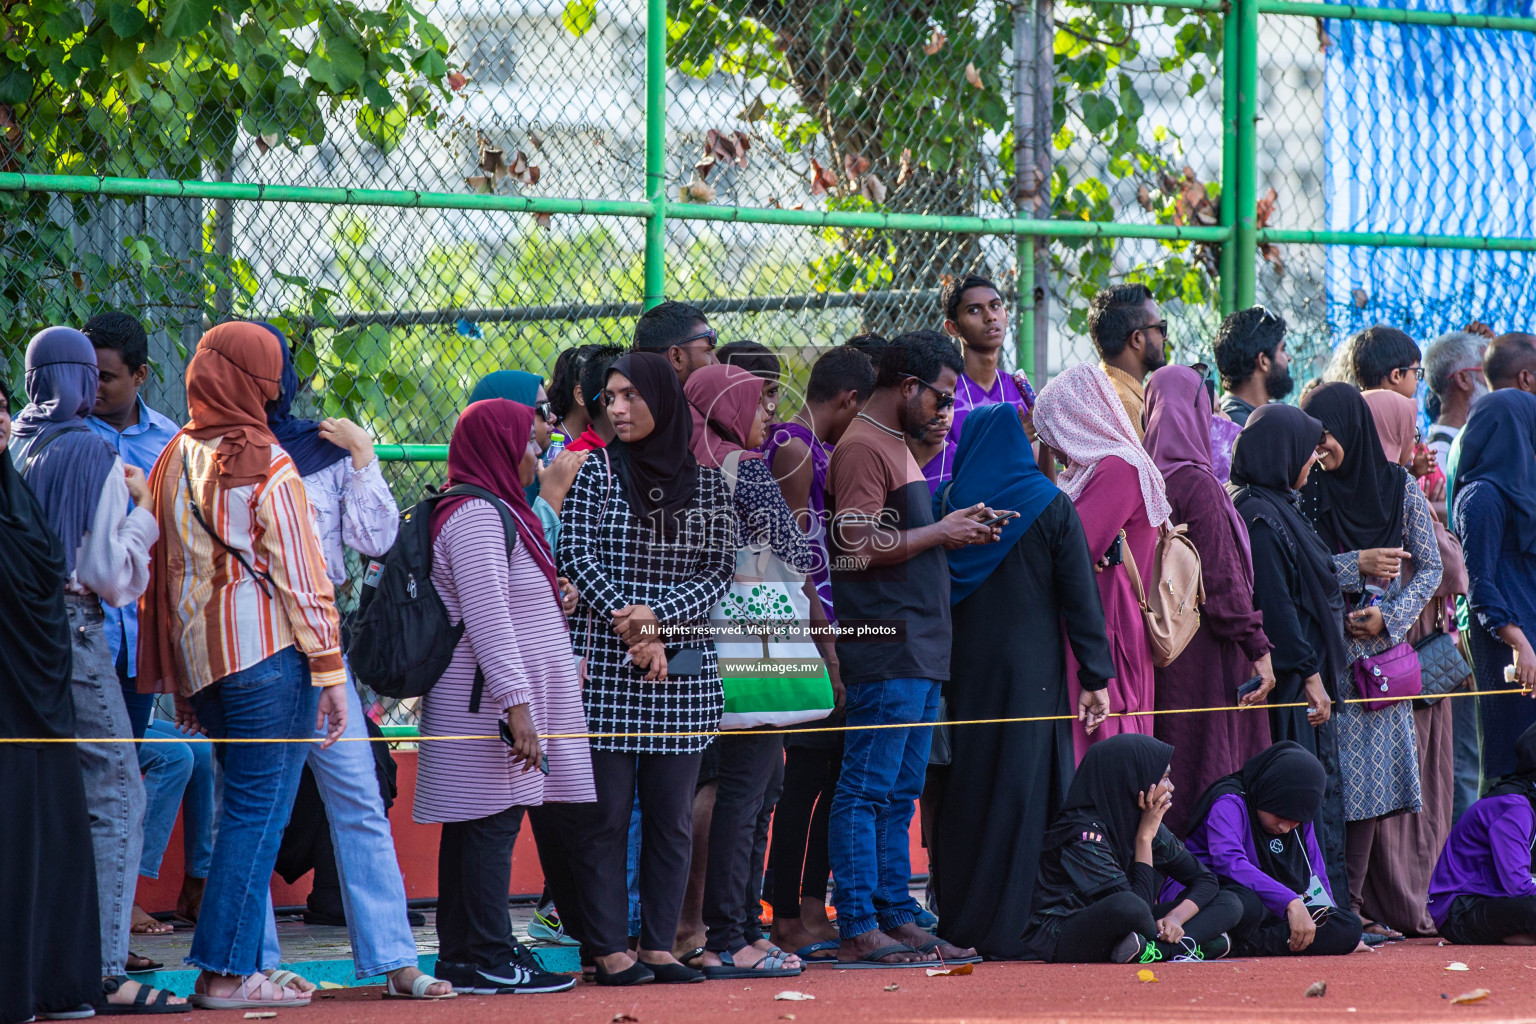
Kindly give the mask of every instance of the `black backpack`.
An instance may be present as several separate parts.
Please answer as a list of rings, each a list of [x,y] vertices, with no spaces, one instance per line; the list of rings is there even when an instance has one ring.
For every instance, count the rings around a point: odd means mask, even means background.
[[[424,696],[447,670],[466,625],[453,623],[431,580],[433,549],[430,527],[431,511],[442,498],[467,495],[488,500],[502,517],[509,559],[516,543],[516,526],[506,505],[491,492],[467,483],[429,494],[402,514],[398,537],[381,561],[370,561],[364,575],[359,604],[352,620],[346,654],[354,676],[382,696],[400,699]],[[484,680],[478,668],[469,711],[477,712]]]

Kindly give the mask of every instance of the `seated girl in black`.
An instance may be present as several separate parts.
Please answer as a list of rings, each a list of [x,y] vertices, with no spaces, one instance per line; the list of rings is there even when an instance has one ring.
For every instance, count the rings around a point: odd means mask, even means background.
[[[1217,878],[1199,863],[1161,821],[1172,802],[1173,786],[1167,775],[1173,747],[1148,735],[1122,733],[1091,746],[1076,772],[1061,814],[1046,836],[1036,889],[1034,911],[1024,938],[1033,955],[1050,962],[1148,963],[1166,959],[1212,959],[1225,955],[1230,945],[1225,932],[1239,922],[1243,909],[1234,894],[1221,892]],[[1160,872],[1183,887],[1174,900],[1159,904],[1156,897]]]
[[[1360,947],[1362,924],[1358,916],[1336,904],[1313,822],[1323,801],[1327,780],[1322,762],[1296,742],[1282,741],[1248,760],[1240,770],[1214,782],[1196,804],[1187,841],[1190,851],[1219,877],[1223,890],[1239,897],[1244,915],[1231,934],[1240,956],[1343,955]]]

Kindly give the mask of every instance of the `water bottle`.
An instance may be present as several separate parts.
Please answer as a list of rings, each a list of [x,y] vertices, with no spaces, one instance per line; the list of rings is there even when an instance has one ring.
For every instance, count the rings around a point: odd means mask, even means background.
[[[559,432],[552,432],[550,440],[550,444],[544,454],[543,464],[548,467],[565,448],[567,443],[565,435]]]

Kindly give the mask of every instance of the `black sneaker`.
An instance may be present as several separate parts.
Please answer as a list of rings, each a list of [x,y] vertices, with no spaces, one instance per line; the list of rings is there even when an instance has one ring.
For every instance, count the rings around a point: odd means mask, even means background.
[[[1138,933],[1133,932],[1126,936],[1112,951],[1110,955],[1111,962],[1123,964],[1148,964],[1164,960],[1164,953],[1159,943],[1149,941]]]
[[[575,987],[576,979],[570,976],[548,973],[541,969],[535,970],[513,963],[487,968],[478,968],[473,965],[454,963],[439,960],[434,972],[435,976],[450,983],[456,992],[487,995],[551,993],[566,991]]]

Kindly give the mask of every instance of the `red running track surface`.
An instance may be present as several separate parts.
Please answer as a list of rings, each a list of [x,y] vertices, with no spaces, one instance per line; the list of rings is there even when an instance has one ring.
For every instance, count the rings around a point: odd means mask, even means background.
[[[381,1001],[377,989],[329,990],[310,1007],[280,1014],[290,1024],[611,1024],[625,1014],[643,1024],[777,1024],[791,1014],[796,1024],[1115,1024],[1184,1024],[1188,1022],[1396,1024],[1447,1021],[1494,1022],[1536,1021],[1536,948],[1443,946],[1433,939],[1394,944],[1378,952],[1331,958],[1293,958],[1151,965],[1158,983],[1139,983],[1137,966],[982,964],[969,976],[928,978],[922,969],[838,971],[823,967],[809,969],[798,978],[742,982],[711,981],[700,985],[604,989],[584,983],[571,993],[537,996],[461,997],[438,1003]],[[1480,987],[1491,991],[1487,999],[1472,1005],[1453,1005],[1449,999]],[[816,996],[814,1001],[775,1001],[774,994],[793,989]],[[1326,996],[1310,999],[1303,994],[1312,982],[1327,981]],[[1445,970],[1453,960],[1469,965],[1466,973]],[[242,1019],[233,1012],[221,1015],[232,1022]]]

